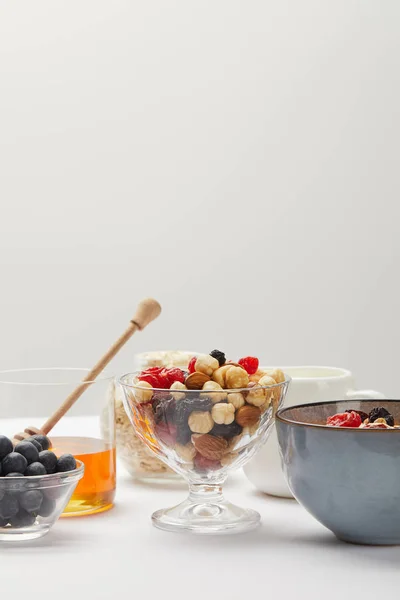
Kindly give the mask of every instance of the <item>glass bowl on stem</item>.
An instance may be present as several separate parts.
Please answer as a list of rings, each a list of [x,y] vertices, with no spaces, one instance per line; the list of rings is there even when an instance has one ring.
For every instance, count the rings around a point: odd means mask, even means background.
[[[282,405],[290,380],[287,376],[282,383],[242,389],[206,390],[176,390],[149,388],[147,383],[138,380],[139,373],[127,373],[118,380],[124,391],[124,401],[125,409],[138,436],[154,454],[187,480],[189,485],[189,497],[179,505],[156,511],[152,516],[153,524],[158,528],[171,531],[189,531],[203,534],[243,532],[257,527],[261,517],[256,511],[236,506],[224,499],[222,487],[230,471],[242,467],[257,451],[267,439],[277,410]]]

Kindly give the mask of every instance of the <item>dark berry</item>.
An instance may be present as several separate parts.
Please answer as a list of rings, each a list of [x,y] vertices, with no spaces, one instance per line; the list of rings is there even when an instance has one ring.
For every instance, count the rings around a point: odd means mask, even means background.
[[[195,372],[195,364],[197,360],[197,357],[195,356],[191,358],[188,364],[188,371],[190,374],[194,372]]]
[[[9,494],[5,494],[0,503],[0,518],[6,519],[10,519],[12,517],[16,515],[19,509],[19,505],[17,497],[14,495]]]
[[[212,408],[213,404],[212,400],[207,397],[202,398],[196,395],[196,397],[187,397],[179,401],[176,408],[185,413],[188,417],[192,411],[208,411]]]
[[[38,514],[43,517],[49,517],[54,511],[56,507],[56,505],[55,500],[45,495],[43,498],[43,500]]]
[[[367,413],[366,413],[362,411],[348,409],[348,410],[344,411],[347,413],[355,412],[356,413],[359,415],[362,421],[362,422],[369,418]]]
[[[220,367],[224,365],[226,361],[226,357],[224,353],[216,349],[211,352],[210,351],[210,355],[218,361]]]
[[[394,418],[390,413],[390,412],[383,407],[376,407],[370,412],[369,417],[370,422],[374,422],[379,418],[384,418],[386,422],[389,426],[394,426]]]
[[[26,458],[28,464],[38,461],[39,454],[37,449],[36,449],[35,445],[30,442],[26,441],[20,441],[15,447],[14,451],[20,454]]]
[[[27,438],[25,441],[32,443],[35,446],[38,451],[39,452],[43,451],[43,447],[42,446],[36,438],[30,437],[31,438]]]
[[[25,476],[40,476],[48,474],[44,466],[39,462],[36,462],[29,464],[25,471]]]
[[[155,421],[158,425],[164,423],[169,425],[175,423],[176,409],[176,402],[172,397],[168,400],[163,400],[158,403],[154,412],[155,416]]]
[[[15,452],[11,452],[3,459],[2,464],[3,475],[6,475],[12,472],[20,473],[24,473],[27,467],[28,463],[26,459],[22,454]]]
[[[46,450],[39,453],[38,460],[41,464],[45,467],[47,474],[52,474],[56,472],[57,462],[57,457],[52,451]]]
[[[10,478],[14,478],[17,480],[15,481],[7,481],[7,489],[8,493],[13,494],[18,494],[23,490],[25,486],[25,482],[24,475],[20,473],[14,473],[12,472],[6,475],[6,479]]]
[[[57,472],[64,472],[71,471],[76,469],[76,461],[72,454],[64,454],[59,457],[57,463]]]
[[[259,365],[259,359],[255,357],[248,356],[248,357],[241,358],[238,362],[238,364],[242,366],[247,372],[250,376],[256,373],[258,369]]]
[[[37,513],[41,506],[43,499],[43,493],[39,490],[33,489],[22,493],[19,497],[19,501],[20,507],[31,513]]]
[[[0,518],[0,528],[1,528],[5,527],[8,523],[8,520],[6,519]]]
[[[24,509],[20,509],[16,515],[9,519],[9,524],[13,527],[17,528],[24,527],[32,526],[36,519],[35,515],[31,514]]]
[[[13,445],[10,439],[3,435],[0,435],[0,460],[1,460],[7,455],[12,452],[13,452]]]
[[[243,427],[234,421],[232,423],[227,425],[223,424],[215,424],[213,428],[210,432],[211,435],[222,437],[226,439],[231,439],[236,436],[241,434]]]
[[[43,435],[37,434],[31,437],[36,440],[42,447],[43,450],[47,450],[51,447],[51,443],[50,439],[47,436]]]

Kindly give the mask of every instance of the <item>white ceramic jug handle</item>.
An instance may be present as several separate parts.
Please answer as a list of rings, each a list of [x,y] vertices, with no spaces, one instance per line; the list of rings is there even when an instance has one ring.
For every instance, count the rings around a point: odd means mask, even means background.
[[[349,391],[347,394],[347,398],[350,399],[385,399],[385,395],[377,391],[371,390],[358,390],[360,391],[354,390],[356,391]]]

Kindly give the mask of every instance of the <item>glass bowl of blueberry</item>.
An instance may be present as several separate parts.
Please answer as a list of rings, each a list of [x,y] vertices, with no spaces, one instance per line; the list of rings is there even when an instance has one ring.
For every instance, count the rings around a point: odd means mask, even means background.
[[[0,541],[20,541],[36,539],[46,534],[58,519],[66,506],[78,482],[82,478],[84,471],[84,464],[69,454],[65,454],[58,457],[50,450],[51,442],[46,436],[35,435],[14,445],[8,437],[0,434]]]
[[[276,410],[283,402],[290,380],[280,369],[261,370],[257,357],[246,356],[237,362],[227,361],[224,352],[215,349],[210,354],[193,356],[185,369],[173,368],[151,367],[142,371],[123,375],[119,381],[124,391],[124,406],[137,435],[155,455],[188,481],[190,493],[188,499],[177,506],[157,511],[151,516],[155,527],[171,531],[187,531],[204,534],[240,532],[254,528],[259,524],[260,516],[256,511],[235,506],[225,499],[222,492],[222,486],[230,471],[242,467],[258,450],[270,432]]]

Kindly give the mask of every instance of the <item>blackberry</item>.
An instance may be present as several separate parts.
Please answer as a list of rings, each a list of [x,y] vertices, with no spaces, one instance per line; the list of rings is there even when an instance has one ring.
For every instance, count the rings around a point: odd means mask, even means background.
[[[215,424],[213,428],[210,432],[210,434],[215,436],[222,437],[228,440],[242,433],[242,427],[234,421],[232,423],[227,425],[223,424]]]
[[[347,413],[355,412],[356,413],[359,415],[363,423],[366,419],[370,418],[369,417],[368,414],[362,411],[348,409],[348,410],[344,411]]]
[[[217,360],[218,360],[219,364],[220,367],[224,365],[226,361],[226,357],[224,353],[218,350],[214,349],[211,353],[210,351],[210,355]]]
[[[383,407],[377,407],[373,409],[372,410],[369,415],[369,419],[371,423],[375,421],[379,418],[384,418],[386,422],[389,426],[394,426],[394,417]]]

